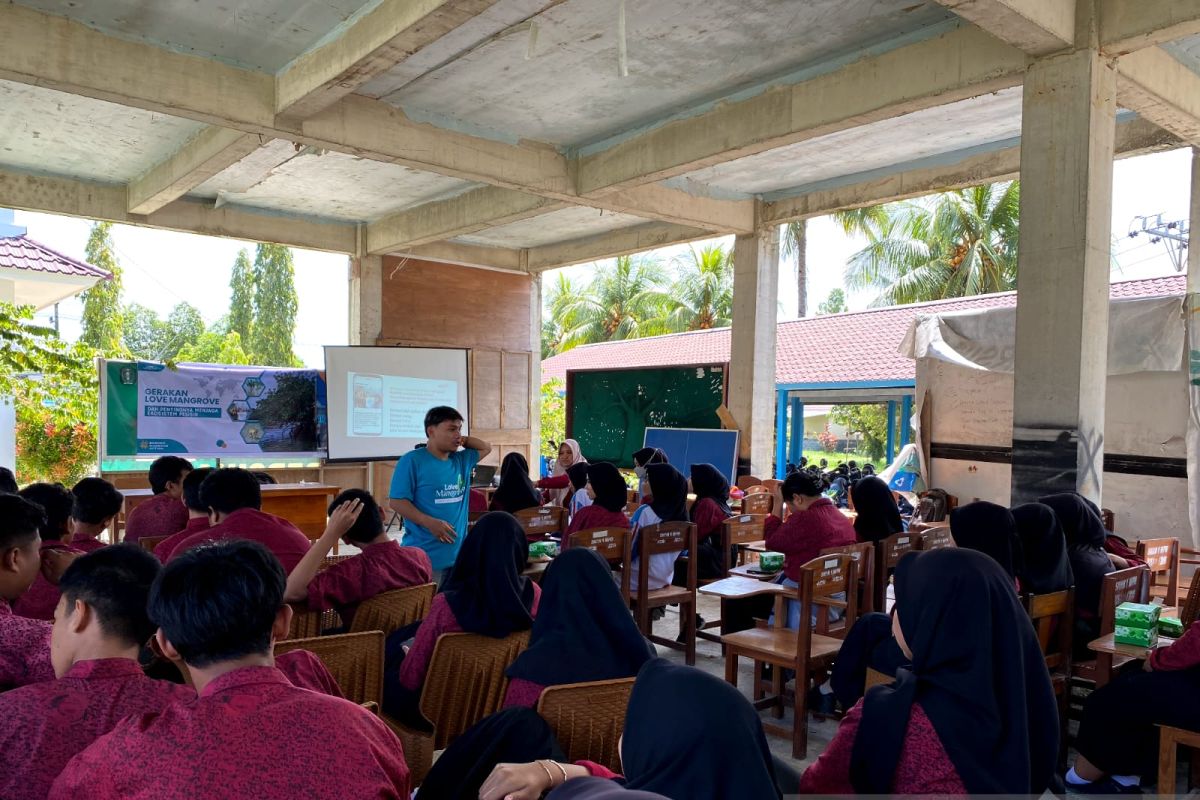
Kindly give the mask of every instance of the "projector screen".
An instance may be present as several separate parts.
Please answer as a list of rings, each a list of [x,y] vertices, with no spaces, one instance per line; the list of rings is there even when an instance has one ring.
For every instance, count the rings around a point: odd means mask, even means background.
[[[447,405],[456,408],[466,420],[468,410],[467,349],[393,347],[327,346],[325,350],[328,414],[328,455],[330,460],[396,459],[427,439],[423,425],[426,412],[434,406]],[[468,428],[464,421],[464,436]]]

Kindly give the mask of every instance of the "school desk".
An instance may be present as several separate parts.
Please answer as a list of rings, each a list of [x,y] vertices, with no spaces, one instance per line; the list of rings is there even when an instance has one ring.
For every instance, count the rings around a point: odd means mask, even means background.
[[[1092,651],[1097,653],[1095,681],[1097,688],[1106,684],[1111,679],[1114,657],[1143,661],[1147,659],[1153,649],[1168,646],[1177,640],[1159,636],[1154,647],[1149,648],[1132,645],[1115,643],[1115,633],[1110,633],[1089,643],[1088,648]]]
[[[726,606],[727,602],[744,600],[752,597],[764,595],[775,595],[779,606],[779,598],[796,597],[796,589],[755,577],[747,577],[739,575],[732,576],[700,587],[698,591],[702,594],[718,597],[721,603],[721,635],[728,633],[726,622],[729,618]]]
[[[288,520],[312,540],[318,539],[324,530],[327,522],[326,510],[334,497],[341,491],[339,487],[313,483],[294,483],[290,484],[268,484],[262,486],[262,511]],[[120,524],[123,530],[125,519],[133,508],[151,498],[153,494],[149,488],[120,490],[125,498]]]
[[[776,578],[782,570],[777,570],[773,572],[759,573],[759,563],[756,559],[756,561],[741,565],[736,566],[730,569],[729,573],[731,577],[736,577],[746,579],[752,579],[760,581],[770,581]]]

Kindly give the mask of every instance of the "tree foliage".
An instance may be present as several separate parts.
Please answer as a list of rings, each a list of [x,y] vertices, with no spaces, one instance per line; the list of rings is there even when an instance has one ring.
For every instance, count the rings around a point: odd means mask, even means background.
[[[565,438],[565,425],[566,407],[563,381],[556,378],[543,384],[541,388],[540,405],[541,435],[541,454],[552,458],[557,457],[557,447]]]
[[[852,405],[836,405],[831,408],[830,419],[836,424],[843,426],[849,434],[860,434],[862,441],[861,451],[873,460],[878,459],[884,456],[886,448],[888,420],[886,404],[856,404]]]
[[[731,324],[733,301],[733,275],[731,254],[728,249],[716,244],[710,244],[700,249],[691,246],[687,255],[676,260],[679,270],[678,279],[672,284],[669,294],[666,324],[671,331],[681,332],[727,326]]]
[[[87,262],[112,274],[112,279],[99,281],[80,295],[83,302],[81,342],[110,356],[124,356],[123,329],[124,315],[121,308],[122,272],[116,260],[111,234],[112,223],[98,222],[93,225],[85,250]]]
[[[253,363],[250,355],[245,352],[239,334],[234,331],[224,332],[209,330],[180,350],[176,357],[176,361],[183,362],[240,365],[248,365]]]
[[[665,288],[666,273],[659,260],[649,257],[620,256],[612,265],[599,269],[586,288],[580,288],[567,281],[570,292],[559,293],[552,290],[551,309],[561,330],[560,353],[578,345],[635,338],[668,332],[665,317],[669,301],[669,291]]]
[[[292,349],[298,303],[294,282],[294,266],[291,251],[285,246],[273,244],[258,244],[253,270],[254,300],[254,316],[250,346],[251,357],[258,363],[267,366],[301,366],[302,362],[297,358]]]
[[[841,313],[847,311],[845,292],[840,288],[836,288],[831,290],[827,299],[818,305],[818,315],[825,315]]]
[[[231,298],[228,322],[229,329],[239,335],[241,342],[246,343],[250,341],[255,310],[255,273],[250,261],[248,251],[243,248],[239,252],[234,264],[230,280]]]
[[[139,359],[157,361],[174,361],[182,349],[201,338],[205,331],[204,321],[199,311],[188,303],[178,303],[164,321],[155,311],[139,304],[134,303],[125,307],[123,314],[123,345],[130,356]]]

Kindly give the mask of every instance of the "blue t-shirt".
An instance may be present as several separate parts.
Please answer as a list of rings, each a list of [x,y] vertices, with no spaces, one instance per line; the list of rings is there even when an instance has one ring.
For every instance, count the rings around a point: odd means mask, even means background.
[[[411,501],[420,512],[449,523],[456,530],[457,538],[453,543],[443,543],[425,528],[407,519],[404,523],[405,533],[402,543],[423,549],[429,556],[434,570],[441,570],[453,565],[467,532],[470,476],[479,459],[479,452],[471,449],[457,451],[443,461],[422,448],[408,453],[399,461],[393,475],[389,496],[393,499]]]

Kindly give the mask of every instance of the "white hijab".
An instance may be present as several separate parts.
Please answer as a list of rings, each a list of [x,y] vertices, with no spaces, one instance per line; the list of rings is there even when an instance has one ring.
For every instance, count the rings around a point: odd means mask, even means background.
[[[556,477],[566,474],[566,469],[578,463],[588,463],[583,456],[579,443],[574,439],[565,439],[562,444],[568,447],[572,455],[570,464],[563,466],[560,459],[556,457],[553,463],[552,476]],[[567,488],[550,490],[550,503],[557,505],[562,505],[573,487],[568,486]]]

